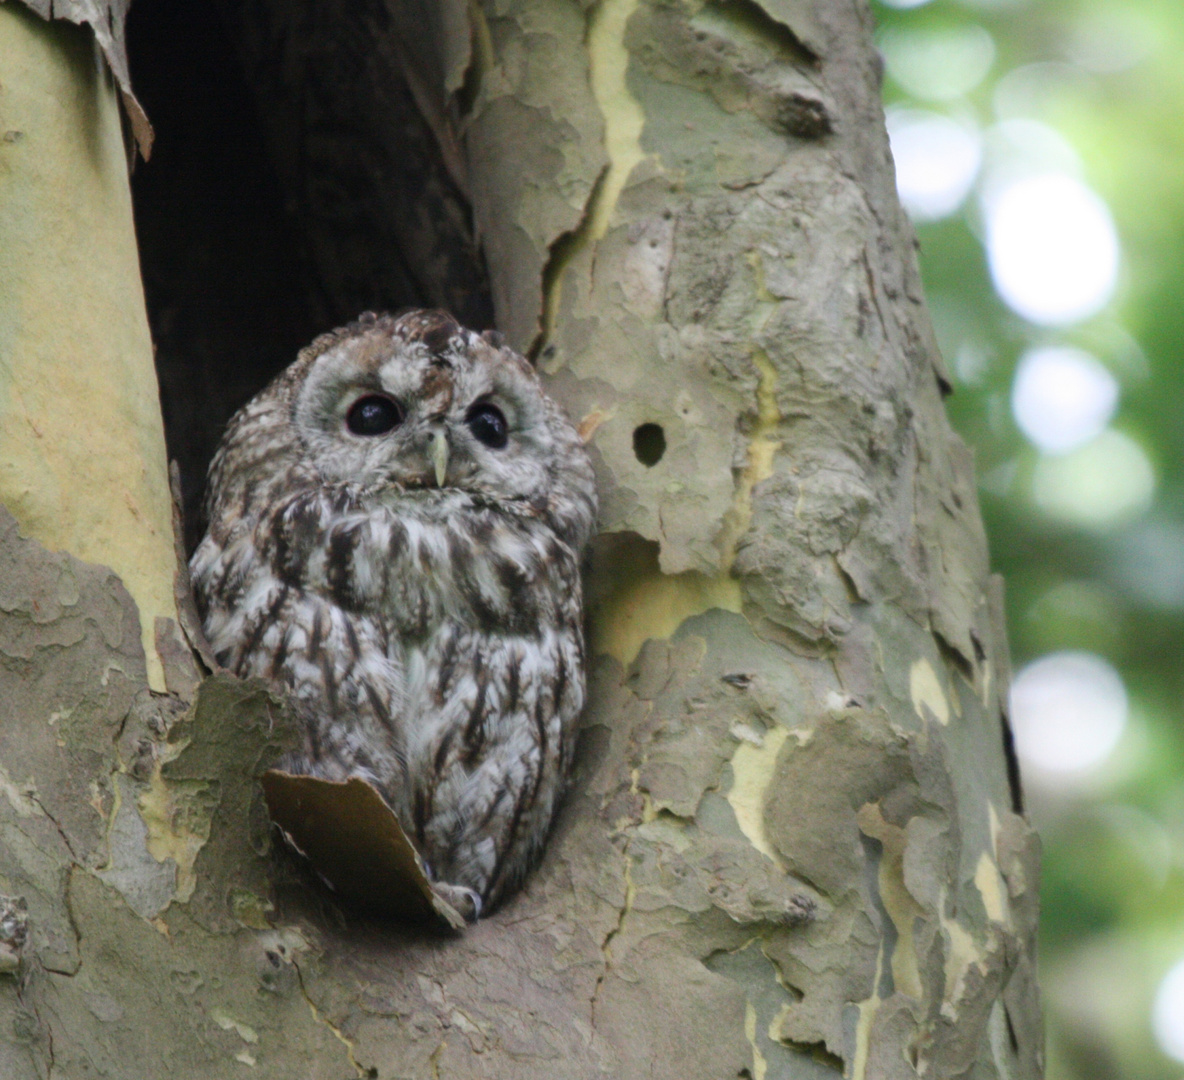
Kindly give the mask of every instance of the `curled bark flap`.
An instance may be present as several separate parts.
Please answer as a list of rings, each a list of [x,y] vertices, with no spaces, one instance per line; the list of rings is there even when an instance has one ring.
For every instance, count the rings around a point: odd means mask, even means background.
[[[64,19],[79,25],[86,24],[94,31],[96,40],[119,87],[124,107],[130,121],[137,148],[144,159],[149,160],[154,139],[154,132],[146,114],[132,91],[127,58],[125,29],[127,13],[131,0],[22,0],[26,6],[43,19]]]
[[[459,913],[433,891],[419,856],[394,814],[374,787],[357,776],[342,783],[270,769],[261,777],[270,815],[339,894],[397,917],[433,918],[457,930],[465,924]]]

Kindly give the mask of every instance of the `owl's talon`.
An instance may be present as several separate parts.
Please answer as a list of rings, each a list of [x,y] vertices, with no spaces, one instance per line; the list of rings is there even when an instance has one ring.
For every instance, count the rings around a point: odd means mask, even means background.
[[[444,882],[432,882],[432,888],[436,895],[446,902],[460,914],[466,923],[472,924],[477,922],[480,917],[483,905],[480,895],[474,890],[464,886],[455,885]]]

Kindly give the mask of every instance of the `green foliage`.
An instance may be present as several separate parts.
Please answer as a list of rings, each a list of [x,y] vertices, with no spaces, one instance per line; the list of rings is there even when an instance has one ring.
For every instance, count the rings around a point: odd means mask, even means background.
[[[937,221],[918,221],[922,269],[938,335],[955,384],[949,407],[953,423],[975,449],[994,568],[1005,576],[1015,668],[1059,649],[1087,650],[1107,659],[1120,672],[1132,705],[1126,731],[1108,760],[1084,776],[1027,775],[1030,807],[1045,840],[1042,961],[1050,1035],[1049,1076],[1057,1080],[1178,1077],[1182,1069],[1157,1047],[1150,1009],[1162,976],[1184,956],[1184,475],[1184,301],[1184,5],[1175,0],[935,0],[907,9],[876,2],[888,108],[924,109],[951,117],[981,134],[987,151],[977,185],[959,209]],[[1010,310],[993,287],[985,244],[987,229],[983,200],[1001,120],[1036,120],[1064,138],[1078,156],[1068,167],[1109,205],[1122,247],[1118,286],[1109,303],[1087,318],[1060,326],[1038,326]],[[1011,396],[1017,362],[1026,349],[1044,345],[1071,345],[1092,353],[1116,378],[1121,394],[1104,443],[1092,458],[1079,449],[1058,459],[1030,443],[1013,418]],[[1127,495],[1138,481],[1118,459],[1124,452],[1153,471],[1150,500],[1110,515],[1089,511],[1124,493],[1104,490],[1111,470]]]

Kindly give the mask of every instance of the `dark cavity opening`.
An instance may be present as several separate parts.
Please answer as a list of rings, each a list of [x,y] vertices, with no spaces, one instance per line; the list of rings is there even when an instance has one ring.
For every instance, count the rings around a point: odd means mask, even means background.
[[[638,460],[647,467],[652,467],[658,463],[664,455],[666,448],[666,440],[663,428],[658,424],[650,422],[638,426],[633,433],[633,445],[635,454]]]
[[[135,165],[132,189],[147,307],[154,341],[168,453],[180,464],[188,547],[193,549],[204,527],[200,512],[208,464],[227,419],[318,334],[353,319],[364,310],[397,310],[412,306],[444,307],[475,330],[493,327],[487,275],[466,198],[448,171],[438,142],[412,97],[395,20],[407,15],[383,0],[138,0],[129,14],[128,39],[133,85],[156,130],[152,160]]]

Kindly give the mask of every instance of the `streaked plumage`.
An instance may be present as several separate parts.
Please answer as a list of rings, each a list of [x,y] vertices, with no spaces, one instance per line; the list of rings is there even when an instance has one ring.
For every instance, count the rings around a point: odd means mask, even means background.
[[[541,850],[572,755],[575,722],[585,697],[579,557],[593,530],[596,506],[592,469],[578,435],[524,359],[489,336],[464,330],[443,312],[418,311],[398,317],[368,315],[319,339],[233,418],[212,463],[207,496],[209,530],[191,560],[191,572],[207,635],[220,661],[242,676],[260,676],[285,688],[306,730],[305,750],[288,768],[334,779],[361,774],[378,785],[424,856],[441,891],[473,916],[514,889]]]

